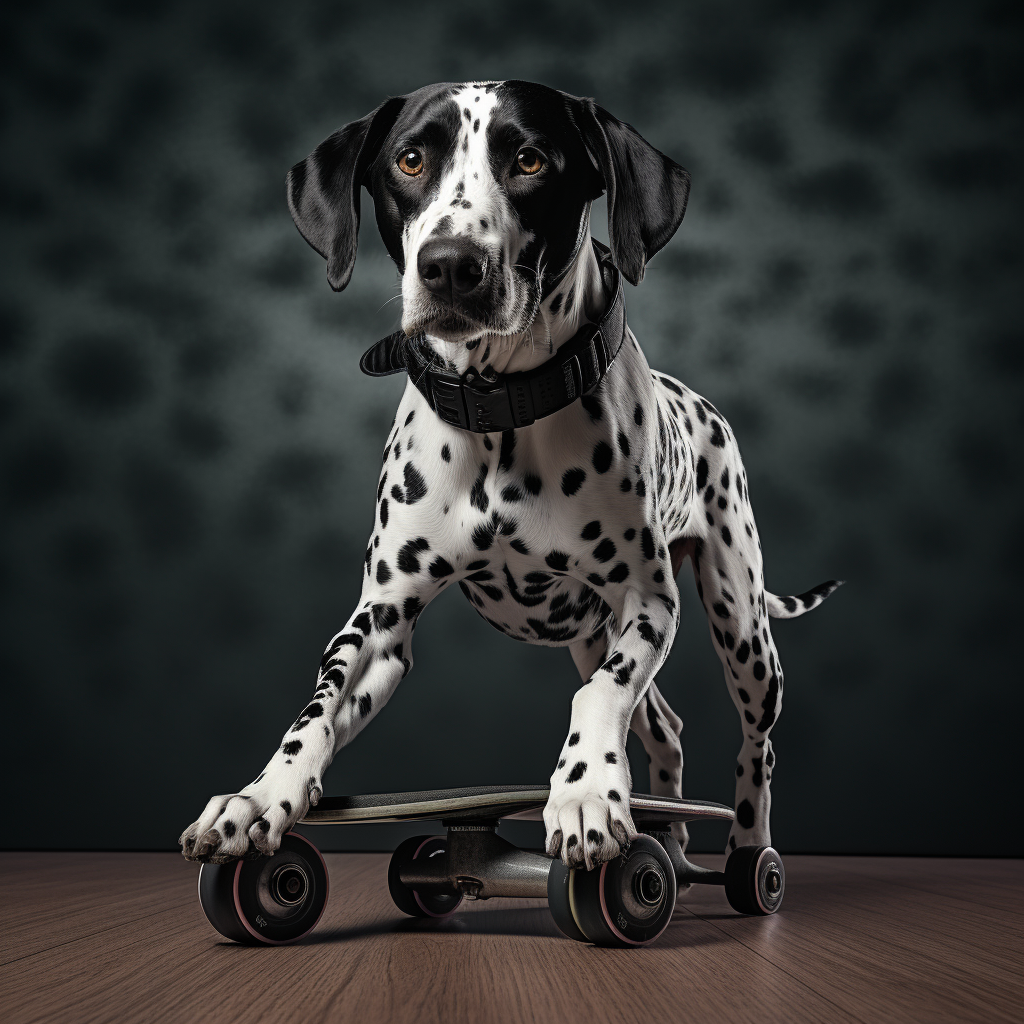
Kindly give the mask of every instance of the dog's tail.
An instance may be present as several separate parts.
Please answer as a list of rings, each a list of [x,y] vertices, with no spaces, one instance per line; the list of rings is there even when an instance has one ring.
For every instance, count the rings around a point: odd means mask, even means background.
[[[845,582],[840,580],[830,580],[819,585],[804,594],[793,596],[778,596],[765,591],[765,597],[768,613],[772,618],[787,619],[796,618],[817,607]]]

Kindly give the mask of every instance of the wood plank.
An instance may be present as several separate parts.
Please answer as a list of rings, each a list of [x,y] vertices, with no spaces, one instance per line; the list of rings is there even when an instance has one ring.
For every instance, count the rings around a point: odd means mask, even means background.
[[[679,915],[657,946],[646,950],[602,950],[572,942],[558,934],[543,901],[481,900],[442,924],[407,919],[392,907],[385,885],[386,855],[328,855],[333,895],[320,927],[306,944],[276,949],[251,949],[220,941],[206,922],[194,897],[195,870],[176,859],[145,871],[146,877],[174,876],[167,888],[168,905],[124,927],[112,919],[107,928],[28,955],[0,969],[2,1019],[21,1023],[73,1018],[77,1021],[152,1021],[157,1019],[315,1021],[345,1018],[363,1021],[496,1021],[537,1018],[592,1022],[629,1020],[655,1013],[675,1020],[759,1022],[766,1012],[794,1021],[855,1020],[709,924]],[[748,983],[760,994],[755,1004],[748,996]]]
[[[831,866],[930,893],[941,899],[956,898],[1015,915],[1024,915],[1024,860],[902,857],[869,857],[838,856],[826,858]]]
[[[704,888],[679,906],[715,926],[848,1011],[887,1021],[919,1020],[960,1022],[966,1020],[1019,1021],[1024,995],[1020,966],[1024,949],[1024,932],[1015,913],[949,896],[953,885],[937,886],[946,896],[887,880],[890,866],[862,858],[856,868],[841,869],[832,858],[787,857],[787,891],[784,912],[766,920],[733,916],[722,891]],[[694,858],[708,866],[722,863],[722,858]]]
[[[113,928],[126,927],[173,903],[183,907],[193,897],[177,890],[182,865],[167,855],[111,853],[64,853],[0,854],[0,869],[6,882],[4,902],[5,927],[0,935],[0,964],[5,964],[78,938],[85,938]]]
[[[392,906],[386,887],[387,854],[328,854],[333,896],[318,930],[300,946],[256,949],[221,941],[202,915],[195,893],[196,869],[174,854],[0,854],[8,916],[0,978],[0,1020],[14,1024],[48,1021],[235,1021],[481,1022],[517,1020],[606,1021],[802,1021],[1019,1020],[1022,989],[1021,865],[1014,862],[918,860],[891,858],[787,857],[787,896],[784,911],[771,919],[741,918],[731,911],[720,888],[693,887],[660,942],[644,950],[602,950],[563,938],[541,900],[469,902],[443,923],[407,919]],[[708,866],[720,865],[721,857],[694,857]]]

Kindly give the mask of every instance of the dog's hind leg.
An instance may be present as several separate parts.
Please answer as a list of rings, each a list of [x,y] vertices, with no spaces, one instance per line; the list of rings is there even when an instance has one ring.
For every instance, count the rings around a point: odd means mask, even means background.
[[[727,545],[711,532],[707,541],[696,544],[693,560],[698,592],[708,617],[714,645],[723,666],[728,691],[740,715],[743,737],[736,770],[735,820],[728,841],[729,850],[746,845],[770,845],[770,783],[775,760],[769,734],[781,710],[783,675],[769,625],[756,531],[751,520],[741,535],[737,530]]]
[[[683,755],[680,736],[684,723],[673,711],[658,689],[655,681],[652,681],[645,695],[637,705],[630,723],[630,728],[641,739],[650,764],[650,791],[653,795],[682,798]],[[680,822],[672,824],[671,831],[685,851],[688,841],[688,835],[685,823]]]

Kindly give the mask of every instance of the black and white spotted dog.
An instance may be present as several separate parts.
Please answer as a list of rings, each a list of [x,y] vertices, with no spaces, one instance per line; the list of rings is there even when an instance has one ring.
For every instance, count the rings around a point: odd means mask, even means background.
[[[327,259],[328,281],[338,291],[348,285],[355,260],[362,185],[371,192],[380,234],[402,274],[403,331],[368,351],[363,366],[373,372],[408,368],[410,377],[384,452],[360,605],[324,654],[314,694],[259,777],[237,794],[214,797],[180,839],[186,858],[214,862],[277,849],[283,835],[322,796],[321,779],[332,758],[381,709],[412,666],[412,633],[423,607],[454,581],[488,622],[517,640],[568,648],[584,681],[572,700],[571,725],[554,772],[544,817],[549,853],[588,868],[617,856],[636,834],[627,799],[632,784],[624,746],[631,727],[650,756],[653,793],[681,795],[681,724],[654,684],[679,624],[676,573],[688,554],[744,734],[737,767],[736,817],[728,845],[768,845],[773,750],[768,736],[780,710],[783,676],[767,620],[797,616],[820,603],[838,585],[831,581],[798,598],[774,596],[763,589],[761,554],[740,454],[729,426],[712,404],[670,377],[652,371],[625,322],[619,274],[634,284],[683,219],[689,188],[688,173],[596,104],[540,85],[512,82],[431,86],[395,99],[334,133],[288,175],[289,205],[302,236]],[[589,238],[589,206],[607,193],[610,252]]]

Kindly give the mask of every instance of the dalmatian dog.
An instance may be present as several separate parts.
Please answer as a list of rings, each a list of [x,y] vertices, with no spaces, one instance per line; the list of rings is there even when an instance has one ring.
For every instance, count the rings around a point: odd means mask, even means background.
[[[356,254],[362,186],[371,193],[379,231],[402,276],[402,328],[370,361],[398,363],[410,376],[384,450],[360,602],[323,656],[314,693],[259,776],[238,793],[215,796],[179,840],[188,859],[213,862],[276,851],[284,834],[320,799],[325,768],[383,707],[412,665],[412,634],[430,600],[456,582],[485,620],[517,641],[568,648],[583,681],[572,699],[569,729],[553,773],[544,818],[548,854],[588,869],[618,856],[637,834],[628,808],[632,782],[624,747],[631,728],[649,754],[652,793],[681,796],[681,724],[654,683],[677,630],[680,604],[675,575],[688,555],[743,735],[736,771],[735,820],[727,845],[769,845],[770,784],[776,759],[769,736],[780,710],[784,679],[768,619],[797,617],[822,602],[839,583],[832,580],[798,597],[778,597],[764,590],[761,553],[739,448],[727,422],[712,403],[650,366],[625,322],[620,275],[636,286],[648,261],[670,240],[684,216],[690,175],[593,101],[522,81],[433,85],[386,101],[369,115],[336,131],[288,174],[288,203],[301,235],[326,259],[329,284],[340,292],[350,281]],[[609,249],[590,239],[590,203],[607,194]],[[497,391],[506,405],[497,412],[487,404]],[[589,340],[599,324],[603,345]]]

